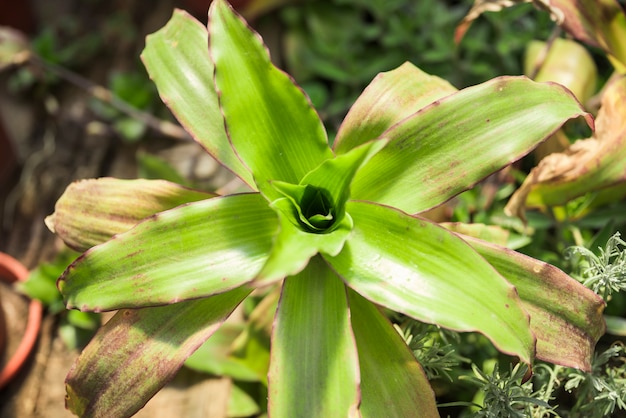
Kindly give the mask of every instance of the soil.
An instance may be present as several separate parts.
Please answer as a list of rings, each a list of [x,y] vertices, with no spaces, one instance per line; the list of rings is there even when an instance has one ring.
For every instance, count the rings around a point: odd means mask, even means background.
[[[108,121],[102,120],[93,110],[93,99],[83,90],[69,83],[57,80],[47,84],[37,83],[32,87],[16,92],[10,88],[19,69],[13,68],[0,72],[0,136],[3,132],[13,146],[16,161],[13,167],[5,163],[0,172],[0,251],[10,254],[31,269],[40,263],[52,260],[63,244],[44,226],[44,218],[54,211],[54,204],[67,185],[78,179],[106,176],[137,178],[136,153],[145,150],[174,158],[197,159],[202,152],[199,146],[166,137],[150,130],[139,143],[129,143],[113,131]],[[85,59],[74,64],[71,70],[96,83],[106,85],[112,72],[141,67],[138,60],[146,35],[162,27],[168,20],[174,7],[185,7],[183,3],[171,0],[139,1],[32,0],[0,3],[0,24],[11,24],[32,37],[46,27],[60,31],[62,42],[71,43],[72,39],[63,38],[63,30],[75,37],[101,34],[100,44]],[[46,311],[35,351],[16,379],[0,392],[0,418],[24,418],[35,417],[56,418],[72,416],[64,407],[64,378],[79,352],[75,350],[69,350],[58,337],[57,318]],[[209,377],[183,368],[175,379],[140,411],[138,417],[224,417],[230,385],[229,380]],[[0,362],[0,367],[19,341],[26,318],[27,300],[8,286],[2,285],[0,293],[7,322],[8,347]],[[202,171],[209,181],[223,182],[225,174],[210,160]],[[4,10],[22,5],[22,10]],[[121,27],[114,27],[118,21],[123,23]],[[2,150],[3,156],[9,156],[8,151]]]

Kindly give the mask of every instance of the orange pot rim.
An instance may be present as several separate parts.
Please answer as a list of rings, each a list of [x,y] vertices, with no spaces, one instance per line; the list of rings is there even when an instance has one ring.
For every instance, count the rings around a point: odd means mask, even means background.
[[[43,307],[40,301],[34,300],[29,301],[29,311],[26,329],[20,342],[15,352],[0,372],[0,391],[10,381],[13,379],[28,358],[34,347],[40,330]],[[9,283],[13,283],[19,281],[25,281],[28,277],[29,273],[25,266],[12,257],[4,253],[0,252],[0,280]]]

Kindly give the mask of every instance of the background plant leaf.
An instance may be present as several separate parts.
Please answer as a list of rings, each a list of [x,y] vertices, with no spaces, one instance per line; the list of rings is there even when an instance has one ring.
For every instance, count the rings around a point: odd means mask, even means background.
[[[473,223],[469,224],[460,222],[442,222],[438,224],[450,231],[477,238],[506,247],[509,240],[510,231],[498,225],[489,225],[477,223]]]
[[[226,322],[213,334],[211,338],[201,345],[185,362],[185,366],[194,370],[217,376],[227,376],[237,380],[246,381],[257,381],[258,377],[257,373],[242,362],[230,355],[232,343],[243,332],[244,324]]]
[[[156,85],[162,100],[166,104],[186,130],[217,160],[238,176],[250,186],[254,188],[254,181],[250,172],[241,162],[233,150],[225,131],[223,117],[219,107],[213,80],[214,67],[208,53],[208,33],[206,28],[188,13],[180,10],[175,10],[170,20],[163,28],[146,38],[146,46],[141,56],[150,77]]]
[[[145,218],[159,212],[187,203],[206,199],[216,196],[215,194],[190,189],[162,180],[147,180],[143,179],[129,180],[110,178],[100,178],[77,181],[69,185],[56,203],[54,213],[46,218],[45,222],[49,229],[56,234],[70,247],[78,251],[84,251],[93,246],[107,241],[114,235],[128,230]]]
[[[596,65],[590,52],[582,45],[574,40],[558,38],[551,43],[536,41],[529,42],[526,50],[524,66],[524,73],[538,82],[552,81],[560,84],[568,88],[583,105],[596,92],[598,75]]]
[[[64,296],[67,307],[96,311],[110,310],[125,307],[140,307],[173,303],[188,299],[202,297],[226,291],[253,279],[265,262],[277,229],[277,217],[259,193],[220,197],[193,203],[154,215],[127,232],[86,252],[73,263],[59,280],[58,286]],[[106,274],[93,275],[97,270]]]
[[[273,417],[312,416],[323,417],[346,417],[355,415],[360,400],[358,355],[350,323],[350,314],[345,286],[320,257],[315,257],[301,273],[285,280],[276,314],[272,338],[272,345],[269,375],[269,397],[268,412]]]
[[[352,199],[373,201],[396,207],[408,213],[418,213],[438,205],[472,186],[487,176],[527,154],[540,142],[549,136],[569,119],[584,116],[591,125],[591,116],[584,112],[572,94],[560,85],[549,83],[536,83],[524,77],[500,77],[476,86],[468,88],[434,102],[385,132],[383,136],[391,140],[389,144],[360,169],[352,184]]]
[[[271,201],[281,196],[267,183],[273,179],[296,184],[310,171],[325,160],[334,157],[329,148],[325,130],[318,116],[305,94],[296,86],[291,78],[272,64],[268,52],[259,35],[253,32],[225,1],[217,0],[212,3],[209,13],[209,44],[210,54],[215,66],[215,84],[220,95],[220,102],[230,140],[238,155],[253,174],[258,187]]]
[[[148,309],[121,310],[106,324],[99,331],[82,353],[68,374],[66,381],[66,406],[76,415],[94,417],[130,416],[139,410],[168,380],[172,378],[188,356],[214,332],[238,304],[249,294],[250,290],[240,288],[223,294],[204,299]]]
[[[232,348],[232,356],[236,358],[244,364],[250,369],[256,371],[259,380],[267,387],[267,376],[269,368],[270,354],[271,336],[274,318],[280,294],[280,287],[276,286],[258,303],[245,322],[246,329],[237,338],[233,343]]]
[[[354,228],[341,253],[337,257],[323,256],[351,288],[369,300],[394,311],[403,313],[418,320],[458,331],[478,331],[484,334],[503,352],[519,356],[523,362],[530,362],[534,354],[534,337],[530,331],[527,314],[523,310],[514,288],[468,245],[450,232],[430,222],[381,205],[351,201],[348,205],[348,211],[354,219]]]

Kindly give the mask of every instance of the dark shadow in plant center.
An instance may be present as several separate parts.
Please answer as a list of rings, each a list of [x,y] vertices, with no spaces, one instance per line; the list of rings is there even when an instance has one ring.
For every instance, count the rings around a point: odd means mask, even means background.
[[[336,220],[332,199],[329,192],[323,188],[307,185],[305,188],[300,205],[301,212],[300,223],[306,230],[317,233],[326,232],[332,227]]]

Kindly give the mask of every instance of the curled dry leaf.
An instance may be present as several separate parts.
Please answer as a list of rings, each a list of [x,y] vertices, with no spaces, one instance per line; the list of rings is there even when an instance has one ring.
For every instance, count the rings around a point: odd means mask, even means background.
[[[472,22],[485,12],[489,11],[493,12],[523,3],[531,2],[540,9],[548,11],[555,22],[571,35],[580,41],[592,46],[603,49],[609,56],[616,67],[623,67],[626,63],[626,43],[622,42],[626,34],[626,16],[617,0],[480,0],[475,0],[474,4],[466,16],[457,27],[455,34],[455,42],[459,43],[469,28]]]
[[[457,27],[455,31],[455,42],[458,44],[462,39],[472,23],[484,12],[498,12],[505,8],[511,7],[520,4],[533,2],[537,4],[549,9],[549,0],[475,0],[474,4],[470,10]],[[562,22],[563,18],[562,14],[557,14],[552,17],[558,22]]]
[[[617,184],[626,180],[626,160],[624,156],[626,152],[626,110],[623,105],[626,98],[626,77],[622,77],[614,82],[605,92],[596,122],[596,131],[593,137],[575,142],[565,152],[552,154],[542,160],[530,173],[522,185],[514,194],[504,210],[510,215],[516,215],[523,218],[526,207],[538,207],[562,205],[573,199],[591,191],[597,191]]]

